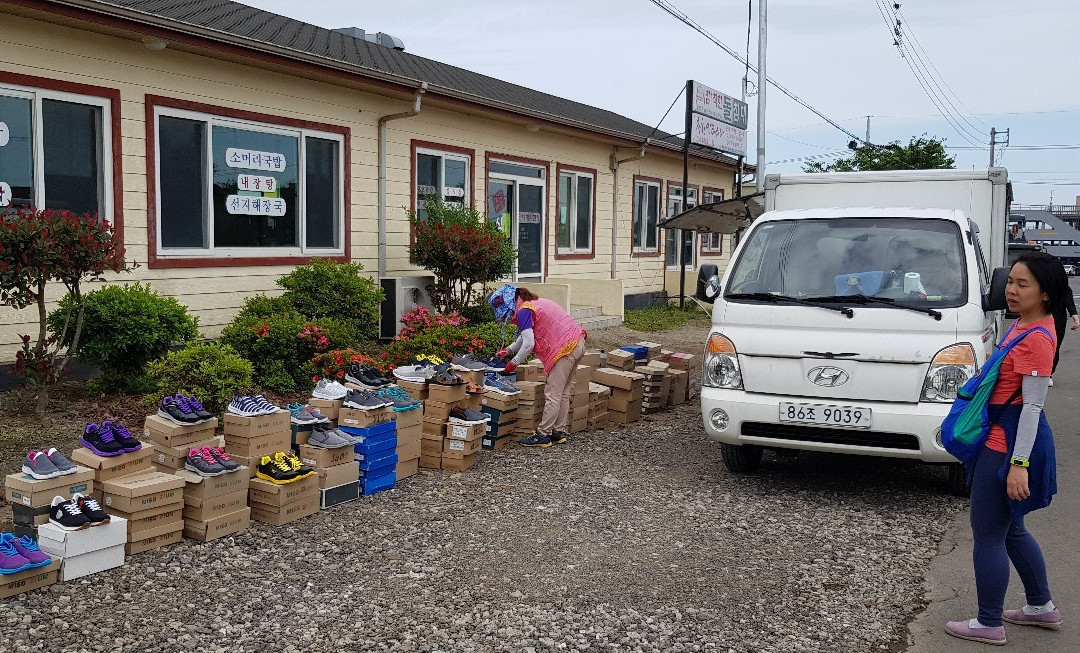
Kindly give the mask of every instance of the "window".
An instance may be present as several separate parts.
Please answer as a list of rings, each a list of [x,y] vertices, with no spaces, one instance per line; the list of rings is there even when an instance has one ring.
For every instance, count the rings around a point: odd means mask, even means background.
[[[704,233],[700,235],[701,243],[701,250],[702,254],[718,255],[723,253],[723,234],[706,234]],[[703,189],[702,197],[704,205],[724,200],[724,190],[715,190]]]
[[[436,198],[448,204],[470,205],[470,191],[469,184],[471,159],[468,155],[456,154],[425,149],[416,149],[415,171],[416,213],[421,220],[426,219],[427,213],[423,206],[428,198]]]
[[[558,218],[557,251],[561,254],[591,254],[593,250],[593,219],[595,172],[587,172],[560,168],[558,182]]]
[[[280,126],[177,109],[160,107],[156,109],[158,256],[294,256],[344,253],[344,208],[343,157],[344,138],[341,134]]]
[[[0,86],[0,207],[36,207],[65,210],[77,213],[94,213],[113,221],[111,170],[112,166],[110,100],[103,98],[29,88]]]
[[[634,189],[633,226],[632,248],[634,253],[658,254],[658,227],[660,207],[660,196],[661,190],[659,181],[636,180]]]
[[[683,258],[688,267],[692,267],[694,260],[694,232],[686,230],[666,229],[666,262],[669,267],[679,267],[679,261],[677,257],[680,250],[679,238],[681,233]],[[682,186],[674,186],[669,183],[668,188],[668,217],[674,217],[684,210]],[[691,208],[697,205],[698,189],[690,186],[686,203],[686,208]]]

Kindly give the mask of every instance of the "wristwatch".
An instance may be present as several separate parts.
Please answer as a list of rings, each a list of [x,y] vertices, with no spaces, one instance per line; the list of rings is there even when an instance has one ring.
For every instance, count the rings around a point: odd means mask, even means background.
[[[1029,460],[1025,459],[1014,456],[1009,460],[1011,465],[1025,468],[1029,468]]]

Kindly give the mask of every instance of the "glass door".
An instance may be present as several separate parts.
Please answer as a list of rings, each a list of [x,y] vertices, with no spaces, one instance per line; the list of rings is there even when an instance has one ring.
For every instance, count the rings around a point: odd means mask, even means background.
[[[512,276],[513,280],[542,281],[544,274],[545,244],[544,231],[545,209],[545,183],[542,169],[523,166],[493,163],[492,167],[500,170],[489,175],[487,204],[488,220],[498,225],[501,231],[509,236],[517,252],[517,261]]]

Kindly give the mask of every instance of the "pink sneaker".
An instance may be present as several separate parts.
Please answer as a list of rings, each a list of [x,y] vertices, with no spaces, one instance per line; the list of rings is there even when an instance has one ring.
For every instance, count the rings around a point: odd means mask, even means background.
[[[1055,630],[1059,628],[1063,622],[1059,611],[1055,609],[1047,613],[1035,615],[1028,615],[1021,609],[1015,610],[1006,610],[1003,614],[1003,620],[1009,623],[1028,626],[1035,626]]]
[[[972,628],[968,619],[962,621],[951,621],[946,624],[945,631],[950,635],[962,639],[993,645],[1002,645],[1006,644],[1006,638],[1004,626],[979,628]]]

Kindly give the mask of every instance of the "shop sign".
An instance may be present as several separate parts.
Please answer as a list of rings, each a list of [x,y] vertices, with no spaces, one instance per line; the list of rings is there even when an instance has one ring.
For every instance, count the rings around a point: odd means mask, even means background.
[[[235,168],[244,168],[277,172],[284,172],[286,168],[286,159],[284,154],[234,148],[227,148],[225,157],[228,166]]]
[[[692,118],[691,139],[692,143],[739,156],[743,156],[746,151],[746,131],[724,123],[704,115],[694,114]]]
[[[267,177],[252,175],[242,174],[237,176],[237,186],[240,191],[250,191],[266,193],[275,193],[278,189],[275,177]]]
[[[10,205],[12,196],[12,192],[9,184],[5,182],[0,182],[0,207],[6,207]]]
[[[250,215],[280,217],[285,215],[286,203],[283,198],[267,198],[233,195],[228,195],[225,205],[227,212],[234,215]]]
[[[10,130],[8,126],[4,121],[0,121],[0,147],[6,146],[8,144],[10,136]]]
[[[744,101],[738,100],[700,83],[693,82],[693,100],[692,111],[709,117],[742,130],[747,129],[748,117],[748,105]]]
[[[454,197],[463,198],[465,194],[464,188],[452,187],[446,187],[444,193],[446,197]]]
[[[539,224],[541,221],[541,214],[534,212],[521,212],[518,214],[519,224]]]

